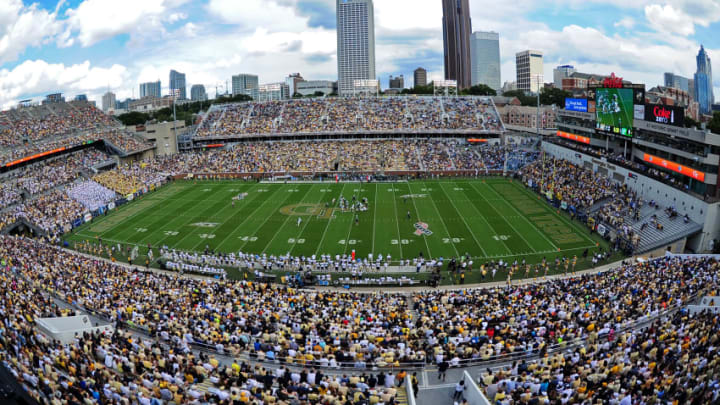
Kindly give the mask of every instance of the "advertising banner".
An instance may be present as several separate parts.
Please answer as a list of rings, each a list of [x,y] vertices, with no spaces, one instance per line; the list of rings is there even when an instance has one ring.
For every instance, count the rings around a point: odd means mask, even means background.
[[[703,182],[705,179],[705,173],[681,165],[677,163],[673,162],[645,153],[643,159],[644,161],[655,165],[684,175]]]
[[[557,136],[567,139],[587,144],[590,144],[590,138],[562,131],[557,131]]]
[[[565,98],[565,109],[571,111],[588,112],[588,101],[587,99]]]
[[[647,104],[644,113],[645,114],[644,118],[646,121],[679,127],[684,127],[684,108],[680,107],[663,105],[657,105]]]

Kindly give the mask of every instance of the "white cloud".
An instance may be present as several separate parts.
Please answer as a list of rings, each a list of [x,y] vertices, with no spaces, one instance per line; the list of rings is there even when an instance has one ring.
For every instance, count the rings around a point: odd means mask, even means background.
[[[67,19],[65,36],[69,37],[71,33],[76,33],[81,44],[86,47],[119,34],[134,32],[142,32],[148,29],[148,23],[155,27],[165,20],[172,22],[178,21],[184,15],[176,13],[168,13],[174,8],[186,2],[188,0],[129,0],[117,1],[95,0],[85,0],[75,9],[66,10]]]
[[[635,25],[635,20],[631,17],[625,17],[619,21],[614,24],[615,27],[618,27],[628,29],[632,29]]]
[[[108,87],[112,89],[120,88],[128,78],[128,72],[125,66],[115,64],[108,68],[92,67],[89,61],[74,65],[50,64],[43,60],[28,60],[10,70],[6,69],[0,70],[0,105],[4,108],[10,107],[19,99],[28,95],[40,95],[57,91],[75,94],[93,91],[104,91]]]
[[[55,19],[55,15],[41,9],[35,4],[25,8],[21,0],[0,0],[0,67],[3,63],[16,60],[19,55],[23,53],[28,46],[39,46],[49,41],[60,29],[60,25]]]
[[[209,13],[226,23],[237,25],[241,31],[254,31],[258,28],[264,28],[268,29],[281,28],[282,31],[297,32],[307,28],[308,17],[300,17],[295,11],[294,5],[295,1],[287,2],[280,2],[276,0],[210,0],[207,9]]]
[[[673,33],[685,36],[691,35],[695,33],[693,18],[684,13],[681,9],[677,9],[670,5],[662,6],[655,4],[645,7],[645,15],[651,27],[660,32],[664,32]]]

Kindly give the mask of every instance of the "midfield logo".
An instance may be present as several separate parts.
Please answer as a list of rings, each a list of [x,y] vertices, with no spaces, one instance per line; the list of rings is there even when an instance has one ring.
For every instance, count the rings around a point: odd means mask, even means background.
[[[424,236],[429,236],[433,234],[433,232],[429,230],[429,228],[428,224],[422,222],[414,223],[414,227],[416,228],[415,234],[419,236],[426,235]]]

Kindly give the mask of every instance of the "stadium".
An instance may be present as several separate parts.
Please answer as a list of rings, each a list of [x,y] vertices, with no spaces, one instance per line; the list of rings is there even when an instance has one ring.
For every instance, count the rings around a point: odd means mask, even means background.
[[[720,404],[720,105],[715,104],[710,54],[717,58],[720,5],[704,0],[667,5],[618,2],[567,7],[567,2],[485,2],[478,0],[204,0],[200,1],[0,0],[0,405],[600,405]],[[577,69],[620,69],[643,83],[663,73],[664,84],[651,87],[616,76],[581,72]],[[686,76],[692,53],[696,72]]]
[[[23,401],[46,403],[56,399],[130,403],[155,400],[171,403],[413,403],[450,394],[461,380],[469,403],[490,403],[488,398],[512,398],[513,403],[572,401],[604,402],[630,390],[636,398],[650,398],[660,389],[673,399],[707,402],[716,397],[717,345],[717,261],[710,255],[672,255],[689,251],[705,221],[639,196],[629,184],[572,162],[557,139],[507,130],[491,97],[386,97],[233,103],[212,107],[189,133],[191,150],[169,156],[153,155],[157,147],[85,102],[58,103],[5,111],[0,117],[3,146],[2,230],[3,290],[3,372],[19,384]],[[657,228],[672,227],[671,239],[648,232],[639,218],[651,218]]]

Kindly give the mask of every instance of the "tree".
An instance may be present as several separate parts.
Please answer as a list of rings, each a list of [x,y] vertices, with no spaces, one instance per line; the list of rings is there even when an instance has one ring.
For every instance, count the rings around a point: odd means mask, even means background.
[[[292,97],[292,98],[296,99],[301,98],[304,96],[298,92],[295,92]]]
[[[521,90],[513,90],[511,91],[507,91],[503,93],[503,97],[516,97],[520,101],[522,106],[537,106],[537,101],[536,97],[527,95]]]
[[[548,105],[565,106],[565,99],[572,96],[570,92],[561,89],[555,88],[542,88],[540,95],[540,99],[541,105]]]
[[[471,87],[467,89],[460,92],[465,95],[488,96],[495,96],[498,94],[495,90],[484,84],[478,84]]]
[[[126,113],[118,116],[117,119],[121,122],[126,126],[139,125],[144,124],[150,120],[150,115],[140,112],[133,111],[133,112]]]
[[[684,126],[687,128],[698,128],[699,124],[699,122],[695,121],[692,117],[688,116],[685,116],[685,121]]]
[[[324,92],[320,91],[315,91],[313,95],[313,97],[323,97],[325,95]]]
[[[707,128],[709,128],[712,132],[716,134],[720,134],[720,112],[714,112],[713,117],[709,123],[707,124]]]

